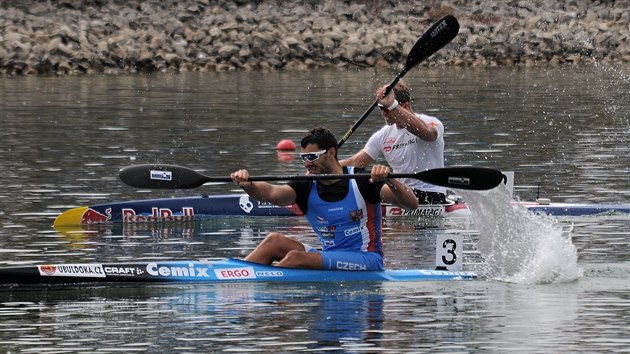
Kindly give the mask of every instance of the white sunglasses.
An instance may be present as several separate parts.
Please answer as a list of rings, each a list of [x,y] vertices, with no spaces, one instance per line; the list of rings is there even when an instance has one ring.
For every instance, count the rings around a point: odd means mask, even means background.
[[[322,150],[317,152],[301,153],[299,155],[304,162],[311,162],[311,163],[319,159],[321,155],[326,153],[328,151],[326,150]]]

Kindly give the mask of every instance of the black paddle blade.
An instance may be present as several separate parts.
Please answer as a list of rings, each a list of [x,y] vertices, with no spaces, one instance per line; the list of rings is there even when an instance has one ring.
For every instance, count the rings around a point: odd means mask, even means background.
[[[432,25],[420,38],[413,47],[407,57],[405,68],[407,71],[436,52],[454,39],[458,33],[460,27],[458,22],[455,17],[451,15],[447,15]]]
[[[489,168],[471,167],[445,167],[447,168],[432,169],[415,174],[417,178],[428,183],[454,189],[479,190],[484,190],[493,189],[501,183],[506,181],[506,177],[498,170]]]
[[[127,185],[138,188],[159,189],[179,189],[196,188],[211,180],[211,179],[191,169],[185,167],[173,165],[161,165],[144,164],[125,167],[119,173],[120,179]]]

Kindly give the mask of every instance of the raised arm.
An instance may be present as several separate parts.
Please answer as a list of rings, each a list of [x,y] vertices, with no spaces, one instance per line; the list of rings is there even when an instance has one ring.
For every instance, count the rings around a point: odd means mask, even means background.
[[[423,140],[431,142],[435,141],[439,135],[438,131],[435,127],[431,126],[418,118],[411,108],[410,102],[398,103],[395,98],[393,89],[388,95],[383,97],[386,85],[377,89],[376,96],[378,101],[384,108],[381,110],[386,120],[392,124],[396,124],[399,128],[403,128]]]
[[[420,119],[409,109],[400,105],[398,108],[384,114],[389,115],[391,120],[400,127],[404,127],[407,131],[423,140],[431,142],[435,141],[439,137],[438,130],[434,127],[429,125]]]

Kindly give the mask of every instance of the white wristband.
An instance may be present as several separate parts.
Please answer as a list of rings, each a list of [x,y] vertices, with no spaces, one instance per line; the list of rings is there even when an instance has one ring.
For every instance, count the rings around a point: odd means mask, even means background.
[[[395,99],[393,103],[388,107],[387,108],[388,111],[391,111],[395,109],[399,104],[399,102]]]

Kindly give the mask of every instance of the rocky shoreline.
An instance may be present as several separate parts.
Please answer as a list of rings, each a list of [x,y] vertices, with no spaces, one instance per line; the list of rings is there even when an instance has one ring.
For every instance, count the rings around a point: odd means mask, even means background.
[[[517,1],[381,1],[375,0],[353,1],[332,0],[304,1],[261,0],[257,1],[165,0],[110,0],[60,1],[6,0],[0,3],[0,75],[87,74],[149,73],[154,72],[265,70],[309,70],[326,67],[397,67],[403,64],[409,49],[431,24],[446,14],[453,14],[460,23],[460,32],[452,42],[421,65],[488,66],[584,65],[598,63],[630,64],[630,1],[598,1],[584,0],[562,1],[549,0]]]

